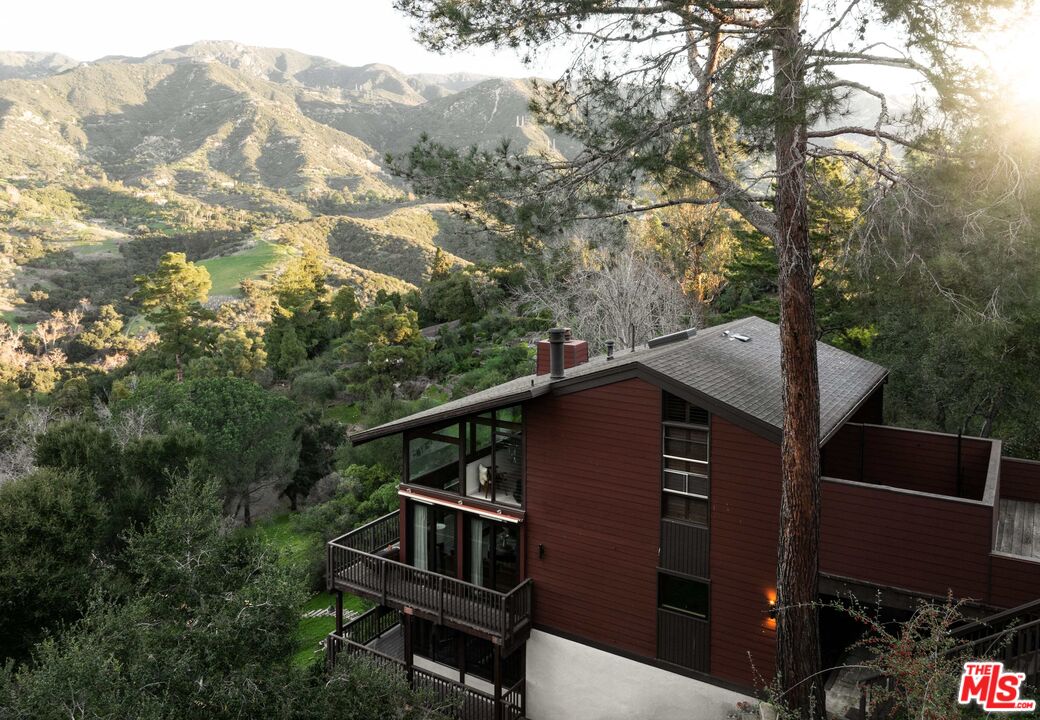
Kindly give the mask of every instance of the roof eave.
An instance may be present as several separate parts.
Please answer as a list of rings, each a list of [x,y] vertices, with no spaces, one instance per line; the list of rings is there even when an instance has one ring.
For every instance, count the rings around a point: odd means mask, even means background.
[[[430,425],[487,410],[511,405],[540,396],[548,391],[549,385],[532,386],[524,390],[471,404],[465,405],[443,413],[434,413],[415,419],[391,423],[348,435],[348,440],[352,446],[357,446],[379,439],[404,432],[419,427]]]
[[[827,432],[821,436],[820,443],[821,448],[858,412],[875,392],[878,388],[887,382],[889,375],[889,370],[882,368],[883,371],[877,381],[863,394],[858,402]]]

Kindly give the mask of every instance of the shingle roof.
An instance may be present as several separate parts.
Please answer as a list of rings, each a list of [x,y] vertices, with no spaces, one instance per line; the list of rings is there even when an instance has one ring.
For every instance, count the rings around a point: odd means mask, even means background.
[[[768,438],[779,441],[782,421],[779,326],[755,316],[701,330],[689,339],[653,348],[643,346],[633,351],[621,351],[610,361],[603,355],[566,371],[566,378],[553,381],[546,375],[529,375],[407,417],[350,436],[355,444],[482,410],[509,405],[545,394],[577,390],[586,385],[638,376]],[[823,343],[817,343],[821,404],[821,439],[827,440],[887,376],[887,369]],[[746,342],[734,338],[734,334],[748,337]]]

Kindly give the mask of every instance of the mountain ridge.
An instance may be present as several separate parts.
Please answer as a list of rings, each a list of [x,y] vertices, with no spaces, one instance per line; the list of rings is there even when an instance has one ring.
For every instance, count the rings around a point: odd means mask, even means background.
[[[525,152],[556,154],[557,139],[526,117],[534,88],[530,80],[489,77],[473,73],[407,75],[384,63],[350,67],[329,59],[284,48],[260,48],[229,41],[203,41],[133,57],[111,56],[84,63],[52,53],[0,53],[0,311],[30,323],[52,309],[68,309],[83,296],[119,300],[135,272],[146,268],[160,248],[183,249],[199,259],[250,254],[249,248],[272,241],[299,251],[311,247],[327,255],[330,272],[369,298],[379,289],[408,289],[423,281],[438,248],[457,266],[495,259],[492,244],[480,226],[468,226],[443,202],[414,198],[386,166],[386,155],[406,151],[423,133],[446,144],[492,148],[505,140]],[[279,270],[256,259],[248,277],[262,277]],[[127,261],[123,276],[110,263]],[[279,253],[279,263],[294,253]]]

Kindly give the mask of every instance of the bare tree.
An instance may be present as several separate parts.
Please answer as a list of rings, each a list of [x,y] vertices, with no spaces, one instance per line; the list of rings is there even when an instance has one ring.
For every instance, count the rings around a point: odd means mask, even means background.
[[[656,336],[699,324],[700,307],[684,294],[678,282],[668,276],[657,259],[628,242],[619,247],[590,248],[586,239],[575,237],[577,265],[564,275],[548,278],[536,275],[517,296],[518,302],[536,311],[549,313],[556,324],[571,327],[578,338],[588,340],[593,348],[601,349],[608,340],[616,341],[618,349],[631,345],[630,329],[634,327],[636,345]]]

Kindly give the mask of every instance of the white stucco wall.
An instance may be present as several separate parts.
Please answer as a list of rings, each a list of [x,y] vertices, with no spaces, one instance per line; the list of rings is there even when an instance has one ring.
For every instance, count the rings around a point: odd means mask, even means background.
[[[539,631],[533,631],[527,643],[527,717],[536,720],[723,720],[736,710],[736,702],[752,699],[743,695]]]

